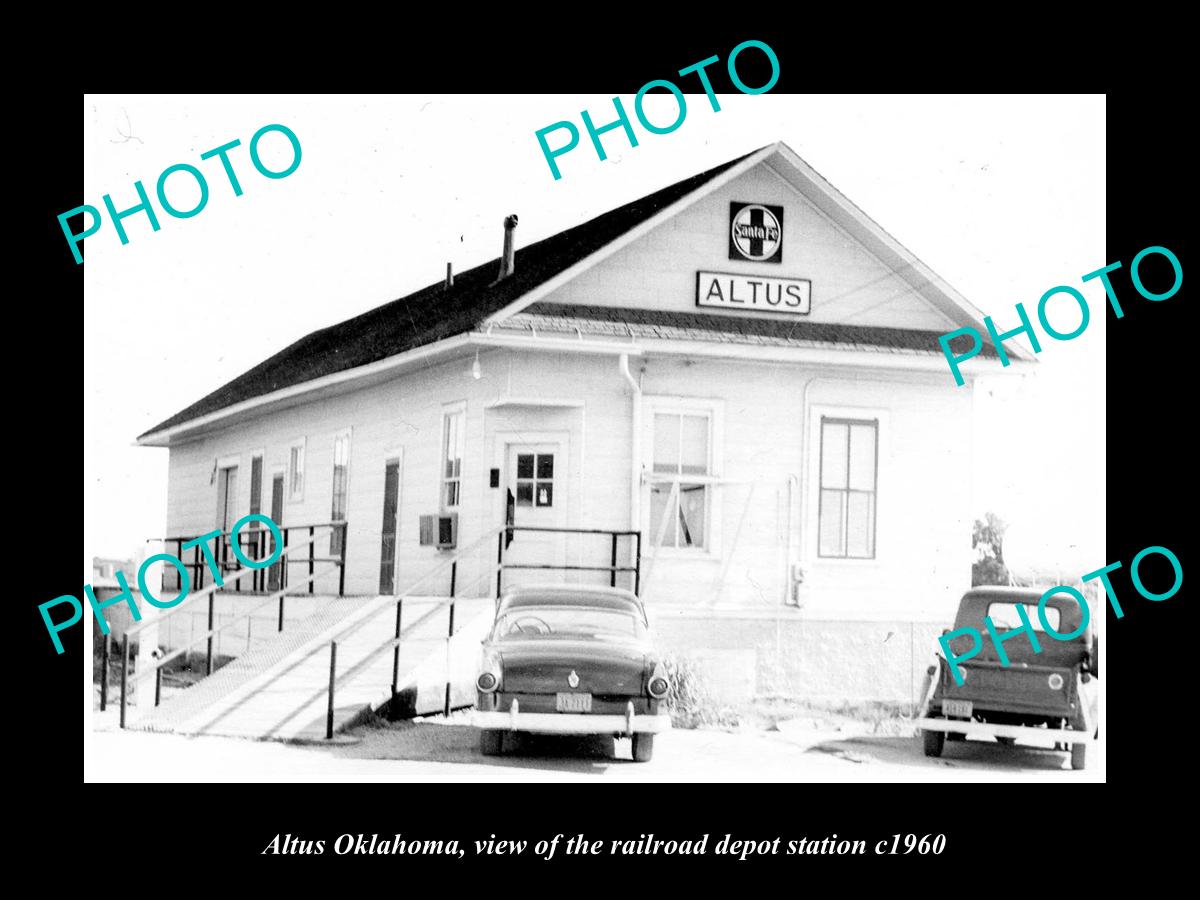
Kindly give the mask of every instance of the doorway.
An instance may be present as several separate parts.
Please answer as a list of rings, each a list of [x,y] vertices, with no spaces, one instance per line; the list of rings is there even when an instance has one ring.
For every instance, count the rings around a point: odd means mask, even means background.
[[[396,568],[397,546],[398,515],[400,492],[400,459],[388,459],[385,464],[383,510],[381,533],[381,547],[379,591],[381,595],[393,595],[396,591]]]
[[[285,474],[281,471],[274,474],[272,478],[271,507],[270,519],[282,529],[283,523],[284,488]],[[283,585],[283,567],[286,561],[281,561],[272,565],[269,570],[268,581],[268,589],[273,592],[280,589]]]
[[[505,463],[506,486],[515,499],[514,526],[560,528],[566,525],[564,511],[567,506],[567,488],[565,443],[553,441],[526,442],[515,441],[506,443]],[[564,577],[570,574],[553,567],[565,564],[565,535],[553,532],[515,532],[512,543],[505,552],[504,586],[539,583],[554,583],[575,579]],[[547,568],[508,570],[509,565],[543,566]]]

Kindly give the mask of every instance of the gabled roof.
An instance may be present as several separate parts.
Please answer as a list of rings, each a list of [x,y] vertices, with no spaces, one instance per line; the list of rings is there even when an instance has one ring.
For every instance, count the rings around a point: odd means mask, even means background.
[[[540,286],[753,154],[745,155],[671,185],[515,252],[514,273],[497,283],[499,257],[455,276],[454,285],[447,291],[441,281],[348,320],[307,335],[255,367],[140,435],[138,439],[252,398],[386,358],[470,330]]]
[[[580,272],[627,245],[721,185],[764,162],[950,319],[984,332],[981,312],[831,185],[781,141],[762,148],[674,184],[516,251],[514,273],[498,282],[499,257],[455,276],[454,286],[446,290],[441,281],[340,323],[311,333],[138,437],[139,443],[175,427],[250,401],[269,402],[258,399],[311,382],[384,360],[515,317]],[[936,340],[933,332],[807,324],[787,333],[789,341],[801,332],[810,341],[912,352]],[[690,329],[724,328],[697,315],[673,324]],[[1018,345],[1009,345],[1010,356],[1026,359],[1034,358]],[[740,326],[756,333],[778,327],[761,323]],[[591,313],[598,320],[608,313]]]

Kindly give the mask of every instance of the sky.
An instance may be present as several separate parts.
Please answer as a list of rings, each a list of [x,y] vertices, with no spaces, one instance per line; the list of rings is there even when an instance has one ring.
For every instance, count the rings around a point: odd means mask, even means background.
[[[140,434],[301,337],[441,279],[448,260],[458,272],[499,255],[504,215],[518,213],[520,246],[780,139],[1001,327],[1015,327],[1018,301],[1035,317],[1038,298],[1056,284],[1074,286],[1090,300],[1091,324],[1069,343],[1044,339],[1034,375],[983,379],[969,428],[975,450],[971,502],[975,516],[991,510],[1010,523],[1010,562],[1088,572],[1104,564],[1104,294],[1096,280],[1084,286],[1080,277],[1111,261],[1105,258],[1105,108],[1103,96],[843,96],[719,94],[719,113],[700,95],[689,95],[687,117],[671,135],[652,135],[638,128],[639,146],[630,148],[619,130],[604,137],[609,159],[600,162],[584,134],[579,147],[558,159],[563,178],[554,180],[534,136],[538,129],[589,110],[597,124],[611,120],[612,95],[85,96],[84,202],[100,208],[107,193],[119,211],[138,203],[133,183],[140,179],[151,197],[160,172],[182,162],[204,171],[211,192],[206,208],[186,220],[160,215],[157,233],[140,212],[124,220],[130,243],[122,245],[109,219],[85,245],[85,572],[93,556],[131,557],[165,529],[167,450],[134,446]],[[248,160],[249,139],[261,126],[278,123],[292,129],[303,147],[300,166],[287,178],[267,179]],[[217,161],[199,155],[236,139],[242,144],[229,153],[244,194],[235,196]],[[263,164],[279,171],[292,159],[286,139],[271,133],[260,144]],[[192,208],[200,194],[187,175],[171,176],[168,196],[179,209]],[[677,113],[670,95],[647,96],[650,121],[669,123]],[[1078,322],[1068,303],[1050,321],[1066,332]]]

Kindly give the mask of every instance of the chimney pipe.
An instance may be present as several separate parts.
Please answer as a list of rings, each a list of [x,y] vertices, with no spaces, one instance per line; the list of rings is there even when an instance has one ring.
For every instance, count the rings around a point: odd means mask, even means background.
[[[452,264],[448,260],[446,267],[446,273],[444,287],[445,290],[449,290],[453,286],[454,280],[452,269]]]
[[[504,233],[503,250],[500,265],[499,281],[513,273],[515,266],[514,232],[519,219],[515,213],[504,218]]]

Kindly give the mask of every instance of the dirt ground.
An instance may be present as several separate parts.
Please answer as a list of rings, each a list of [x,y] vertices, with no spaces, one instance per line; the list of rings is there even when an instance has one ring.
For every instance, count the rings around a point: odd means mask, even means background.
[[[189,737],[118,730],[111,711],[93,716],[94,732],[85,735],[85,779],[89,781],[132,782],[183,781],[481,782],[574,781],[615,782],[792,782],[1001,781],[1096,782],[1105,780],[1104,741],[1091,742],[1086,770],[1071,771],[1066,753],[980,742],[948,743],[942,759],[925,758],[918,737],[831,730],[806,723],[772,730],[745,728],[736,731],[674,730],[658,736],[652,762],[633,763],[627,739],[516,735],[502,757],[483,757],[478,751],[478,733],[461,714],[444,720],[401,722],[364,727],[330,741],[303,745],[213,737]]]

